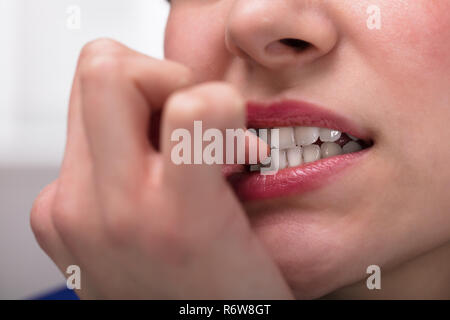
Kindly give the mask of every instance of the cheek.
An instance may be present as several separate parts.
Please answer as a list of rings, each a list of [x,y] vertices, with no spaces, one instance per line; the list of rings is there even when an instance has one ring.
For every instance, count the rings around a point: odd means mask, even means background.
[[[169,18],[166,30],[165,41],[165,57],[170,60],[176,61],[185,65],[191,68],[199,82],[217,79],[221,77],[225,71],[228,57],[224,42],[224,25],[223,18],[219,17],[214,18],[207,13],[202,13],[200,9],[194,13],[187,9],[182,10],[173,10]]]
[[[369,30],[365,25],[361,25],[357,28],[347,25],[358,51],[357,54],[364,59],[362,70],[366,69],[369,73],[368,79],[372,79],[372,87],[383,93],[379,97],[379,105],[385,105],[385,114],[390,114],[392,120],[397,117],[400,123],[414,123],[420,127],[441,127],[443,119],[450,117],[450,110],[447,106],[450,95],[450,36],[450,20],[448,14],[450,7],[450,1],[446,0],[429,1],[429,0],[405,1],[378,0],[381,16],[381,30]],[[358,15],[366,9],[354,12],[353,21]],[[428,111],[434,110],[432,114]]]
[[[415,140],[423,143],[425,151],[433,146],[437,147],[435,141],[439,141],[441,135],[450,133],[447,122],[450,117],[449,99],[450,95],[450,19],[448,13],[450,9],[450,1],[446,0],[429,1],[425,0],[416,1],[399,1],[396,7],[389,5],[382,9],[383,24],[381,29],[374,33],[372,39],[373,51],[377,53],[379,57],[371,56],[377,64],[378,69],[387,85],[386,93],[392,100],[393,104],[387,104],[397,110],[386,110],[397,118],[398,123],[407,123],[417,129],[415,133],[405,127],[403,131],[405,135],[404,140],[410,143],[412,136],[417,135]],[[418,131],[430,133],[426,137]],[[445,151],[445,158],[448,159],[449,153]],[[414,150],[415,146],[411,145],[409,150]],[[444,152],[439,153],[444,157]]]
[[[450,20],[448,14],[450,7],[450,2],[445,0],[445,12],[443,9],[444,4],[438,5],[438,1],[417,2],[413,9],[407,11],[400,21],[400,26],[399,35],[404,37],[399,37],[398,41],[407,47],[426,63],[432,66],[440,66],[446,68],[447,71],[450,66],[450,55],[448,54],[450,49]]]
[[[377,68],[377,73],[384,83],[379,85],[380,90],[386,98],[384,114],[388,114],[385,131],[393,135],[385,139],[396,142],[392,146],[392,158],[403,164],[399,171],[403,180],[425,189],[418,197],[423,199],[422,203],[434,203],[428,199],[438,199],[439,207],[450,205],[447,194],[450,177],[448,162],[450,158],[450,150],[442,146],[442,138],[450,134],[448,123],[450,116],[450,20],[449,15],[450,1],[446,0],[429,1],[425,0],[398,2],[395,8],[386,2],[386,6],[381,8],[382,18],[382,29],[375,32],[370,30],[366,41],[372,49],[371,60]],[[433,207],[436,221],[442,216],[442,208],[429,206],[429,212]],[[415,206],[410,211],[419,211],[420,206],[413,201]],[[432,195],[426,194],[431,187],[435,189]],[[397,190],[409,190],[404,186],[399,186]],[[410,177],[410,172],[416,172],[414,177]],[[438,223],[434,230],[440,229]],[[428,209],[423,208],[423,213]]]
[[[384,50],[386,54],[399,61],[403,61],[407,62],[407,68],[415,72],[422,71],[429,72],[424,68],[429,68],[433,70],[436,68],[449,70],[450,66],[450,20],[448,14],[450,7],[450,1],[446,0],[428,1],[430,0],[419,0],[417,1],[390,1],[381,7],[382,26],[381,30],[371,31],[371,35],[378,43],[379,49]]]
[[[406,76],[415,78],[419,74],[433,77],[439,74],[442,76],[450,67],[450,20],[448,14],[450,7],[450,0],[417,0],[413,1],[397,0],[367,0],[358,3],[358,5],[351,6],[350,2],[345,2],[347,8],[353,8],[345,14],[339,14],[340,19],[339,24],[342,29],[342,36],[344,40],[348,37],[350,43],[356,47],[361,57],[374,68],[383,73],[389,78],[396,80],[395,76]],[[369,29],[366,23],[370,21],[370,16],[365,10],[373,3],[380,8],[381,29]],[[340,5],[340,12],[345,12],[345,6]]]

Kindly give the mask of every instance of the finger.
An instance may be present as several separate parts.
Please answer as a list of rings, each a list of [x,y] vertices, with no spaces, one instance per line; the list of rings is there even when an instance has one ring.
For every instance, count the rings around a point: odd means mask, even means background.
[[[228,85],[217,83],[210,83],[197,86],[180,92],[171,97],[166,104],[163,115],[162,149],[164,161],[164,180],[177,189],[181,189],[187,192],[198,192],[200,188],[207,193],[223,186],[225,182],[222,177],[220,165],[210,165],[204,162],[203,156],[207,153],[207,148],[203,148],[201,131],[208,135],[208,130],[212,129],[211,133],[221,134],[222,146],[226,146],[224,142],[227,129],[236,131],[236,129],[244,128],[245,122],[245,103],[235,89]],[[193,164],[180,164],[176,156],[177,145],[180,146],[176,138],[177,134],[189,133],[189,138],[192,142],[190,150],[186,149]],[[227,158],[226,153],[217,157]],[[227,153],[232,150],[226,149]],[[217,150],[221,149],[219,144]],[[194,121],[201,121],[194,124]]]
[[[82,120],[81,105],[81,95],[80,74],[79,61],[78,63],[70,96],[68,115],[67,133],[65,150],[60,175],[62,181],[69,180],[73,184],[80,182],[87,181],[87,175],[90,174],[89,166],[91,162],[87,140]]]
[[[189,84],[191,78],[189,70],[182,66],[172,62],[156,60],[131,50],[113,41],[107,40],[102,40],[90,44],[82,55],[80,63],[80,76],[82,111],[82,117],[94,163],[96,173],[103,179],[103,183],[133,181],[140,177],[147,164],[147,155],[152,151],[148,136],[150,116],[152,111],[159,110],[170,93]]]
[[[270,147],[267,142],[257,136],[255,129],[249,129],[245,131],[245,164],[249,165],[253,165],[261,163],[265,161],[269,157],[270,153]],[[237,164],[239,159],[235,159]],[[239,155],[238,151],[237,149],[236,154]]]
[[[234,167],[240,167],[240,165],[255,165],[261,163],[267,159],[270,154],[270,147],[265,141],[257,136],[256,131],[257,130],[241,128],[232,131],[228,130],[224,133],[223,164],[230,165],[234,165]],[[212,140],[209,137],[206,132],[203,138],[208,142]]]
[[[66,247],[54,225],[52,213],[55,198],[58,186],[58,181],[56,180],[42,190],[34,202],[33,205],[30,216],[30,225],[37,241],[40,246],[53,261],[64,275],[66,275],[66,270],[68,266],[76,264],[78,263]]]

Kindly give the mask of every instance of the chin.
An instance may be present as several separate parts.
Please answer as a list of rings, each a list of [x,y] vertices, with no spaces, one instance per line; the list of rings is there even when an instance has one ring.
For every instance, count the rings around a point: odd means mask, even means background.
[[[289,209],[276,202],[272,204],[258,204],[256,207],[265,209],[258,210],[253,206],[247,207],[251,224],[253,229],[276,263],[279,267],[297,299],[317,299],[325,296],[339,289],[361,281],[367,277],[366,270],[369,265],[373,264],[372,255],[363,250],[365,246],[370,244],[363,237],[352,232],[361,228],[355,224],[346,226],[339,223],[329,222],[339,213],[333,214],[329,212],[322,215],[315,212],[307,213],[301,209]]]

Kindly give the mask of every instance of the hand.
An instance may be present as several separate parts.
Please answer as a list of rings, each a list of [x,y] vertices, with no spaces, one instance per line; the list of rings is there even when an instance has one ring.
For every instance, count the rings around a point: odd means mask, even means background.
[[[243,128],[245,124],[245,112],[243,100],[229,85],[213,83],[194,86],[191,73],[187,68],[173,62],[156,60],[133,51],[111,40],[98,40],[87,45],[82,51],[77,68],[70,102],[67,146],[59,178],[45,189],[36,200],[31,213],[31,223],[38,242],[64,274],[68,265],[77,265],[81,267],[82,288],[76,292],[82,298],[218,299],[263,298],[283,299],[293,297],[280,272],[265,251],[250,227],[244,211],[223,177],[219,165],[175,165],[171,160],[171,132],[178,128],[193,128],[193,120],[203,120],[203,128]],[[154,112],[163,109],[160,152],[154,148],[148,138],[150,118]]]

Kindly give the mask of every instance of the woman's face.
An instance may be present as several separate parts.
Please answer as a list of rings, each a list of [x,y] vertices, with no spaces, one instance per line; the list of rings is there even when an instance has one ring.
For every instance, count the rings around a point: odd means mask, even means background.
[[[301,194],[244,203],[252,225],[278,264],[298,297],[312,298],[321,296],[365,279],[367,266],[374,264],[380,266],[384,274],[405,262],[450,241],[450,149],[446,141],[450,135],[450,2],[446,0],[372,0],[368,1],[340,0],[172,0],[172,7],[167,27],[165,47],[166,57],[193,68],[199,82],[221,80],[234,84],[246,99],[264,102],[279,99],[301,100],[313,103],[348,119],[369,134],[374,144],[358,162],[320,188]],[[307,49],[300,50],[286,44],[282,39],[297,39],[308,43]],[[366,11],[373,4],[376,11]]]

